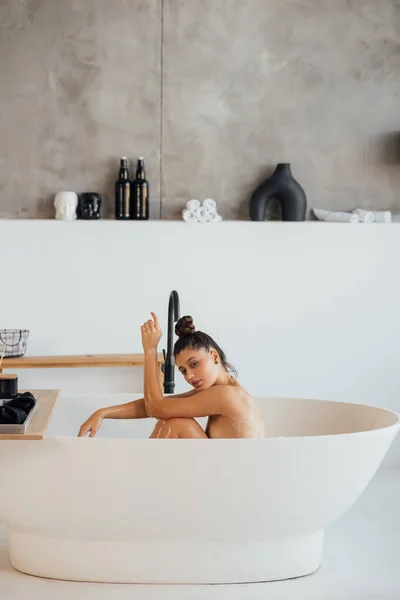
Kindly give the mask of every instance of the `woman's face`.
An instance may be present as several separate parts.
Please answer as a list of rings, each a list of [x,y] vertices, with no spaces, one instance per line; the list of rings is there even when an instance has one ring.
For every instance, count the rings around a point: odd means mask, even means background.
[[[211,387],[216,382],[221,364],[219,360],[218,353],[212,349],[208,352],[205,348],[197,350],[192,348],[186,348],[177,355],[175,361],[179,370],[183,375],[186,381],[196,389],[201,390]]]

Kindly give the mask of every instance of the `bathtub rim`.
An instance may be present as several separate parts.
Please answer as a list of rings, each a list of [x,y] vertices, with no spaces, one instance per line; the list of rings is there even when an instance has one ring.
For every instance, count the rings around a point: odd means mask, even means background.
[[[400,423],[398,419],[398,422],[381,428],[352,432],[325,434],[294,436],[267,436],[263,438],[207,438],[208,440],[213,442],[222,441],[230,443],[241,441],[253,442],[269,440],[292,440],[315,439],[342,437],[369,435],[377,435],[377,434],[391,429],[400,428]],[[53,435],[49,436],[45,436],[42,440],[30,440],[35,441],[66,439],[99,440],[113,439],[116,440],[127,440],[139,442],[151,439],[148,437],[135,438],[133,437],[115,437],[111,436],[97,437],[95,436],[91,438],[87,436],[80,438],[78,436],[68,435]],[[154,441],[165,442],[177,441],[177,439],[160,439],[154,438]],[[186,438],[178,441],[204,441],[203,439],[199,440],[198,438]],[[16,440],[8,440],[12,441]]]
[[[306,435],[286,436],[267,436],[263,438],[208,438],[209,441],[224,440],[225,442],[243,440],[253,441],[262,440],[270,440],[287,439],[296,440],[312,438],[322,439],[323,438],[331,438],[339,436],[358,436],[367,434],[372,435],[400,427],[400,411],[399,413],[391,409],[376,405],[355,403],[338,400],[327,400],[312,398],[297,398],[290,396],[285,397],[267,396],[253,396],[254,400],[258,401],[267,400],[292,400],[309,401],[318,403],[337,404],[355,406],[363,408],[371,408],[385,413],[396,418],[395,422],[381,427],[359,431],[347,432],[342,432],[327,434]],[[110,439],[120,440],[141,441],[151,439],[147,437],[136,438],[130,437],[95,437],[91,438],[87,436],[80,438],[76,435],[45,435],[43,439],[95,439],[99,440]],[[83,394],[83,396],[92,396],[92,394]],[[160,439],[159,441],[172,441]],[[139,393],[134,393],[137,395],[141,397]],[[124,392],[123,395],[130,395]],[[185,438],[186,441],[191,438]],[[135,419],[130,420],[135,421]]]
[[[367,404],[354,403],[338,400],[326,400],[314,398],[298,398],[291,396],[282,397],[272,396],[253,396],[255,401],[272,400],[297,400],[315,403],[338,404],[374,409],[385,413],[396,419],[395,423],[372,429],[367,429],[360,431],[331,433],[327,434],[305,435],[281,436],[267,436],[263,438],[208,438],[209,441],[223,440],[225,442],[249,441],[272,440],[296,440],[314,438],[318,439],[327,438],[368,435],[377,435],[384,431],[388,431],[392,429],[400,429],[400,413],[382,406]],[[92,439],[103,440],[107,439],[122,440],[127,440],[139,442],[150,439],[147,437],[134,438],[136,437],[119,437],[108,436],[91,438],[87,436],[80,438],[76,435],[46,435],[46,432],[42,439],[32,440],[17,440],[13,439],[7,440],[2,439],[0,442],[21,441],[38,441],[62,439]],[[57,407],[62,399],[62,393],[59,393]],[[141,394],[136,392],[131,395],[141,397]],[[125,392],[120,395],[129,396],[130,392]],[[82,394],[82,396],[93,396],[93,394]],[[50,422],[54,414],[54,410],[49,421]],[[135,419],[126,419],[125,421],[130,420],[135,421]],[[159,441],[172,441],[160,439]],[[185,438],[186,441],[191,438]]]

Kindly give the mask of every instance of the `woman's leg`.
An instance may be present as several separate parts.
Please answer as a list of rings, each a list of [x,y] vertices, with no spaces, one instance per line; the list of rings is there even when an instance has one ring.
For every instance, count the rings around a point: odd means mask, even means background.
[[[191,418],[172,418],[167,420],[159,420],[156,425],[150,437],[151,438],[202,438],[209,439],[205,432],[195,419]]]

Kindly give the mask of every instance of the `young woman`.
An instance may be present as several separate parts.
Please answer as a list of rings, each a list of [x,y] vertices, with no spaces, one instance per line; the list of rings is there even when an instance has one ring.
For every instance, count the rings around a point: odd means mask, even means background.
[[[253,399],[232,374],[234,370],[227,362],[224,352],[210,336],[200,331],[196,331],[191,316],[182,317],[176,324],[175,332],[178,337],[174,347],[175,364],[193,390],[186,393],[164,397],[160,381],[157,360],[157,347],[162,335],[157,316],[152,312],[152,317],[141,328],[143,350],[145,359],[144,366],[144,398],[124,404],[98,410],[81,426],[78,436],[82,437],[89,433],[90,438],[96,434],[104,418],[140,418],[153,417],[158,420],[150,438],[255,438],[264,437],[264,423]],[[195,419],[201,417],[209,417],[205,431]]]

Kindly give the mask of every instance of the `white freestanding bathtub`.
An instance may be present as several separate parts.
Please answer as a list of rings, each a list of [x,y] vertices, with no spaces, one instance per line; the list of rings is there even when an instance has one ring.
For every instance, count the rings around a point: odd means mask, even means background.
[[[46,438],[41,441],[0,441],[0,519],[9,527],[9,551],[12,564],[18,570],[38,576],[71,580],[105,582],[192,583],[255,582],[290,578],[310,574],[321,565],[324,530],[353,504],[372,478],[399,429],[399,415],[385,409],[345,403],[298,399],[257,399],[267,426],[267,439],[209,440],[147,440],[155,421],[106,421],[96,438],[64,437],[75,436],[82,421],[97,407],[132,400],[138,394],[109,399],[93,399],[90,406],[83,400],[60,400]],[[126,437],[105,437],[118,432]]]

